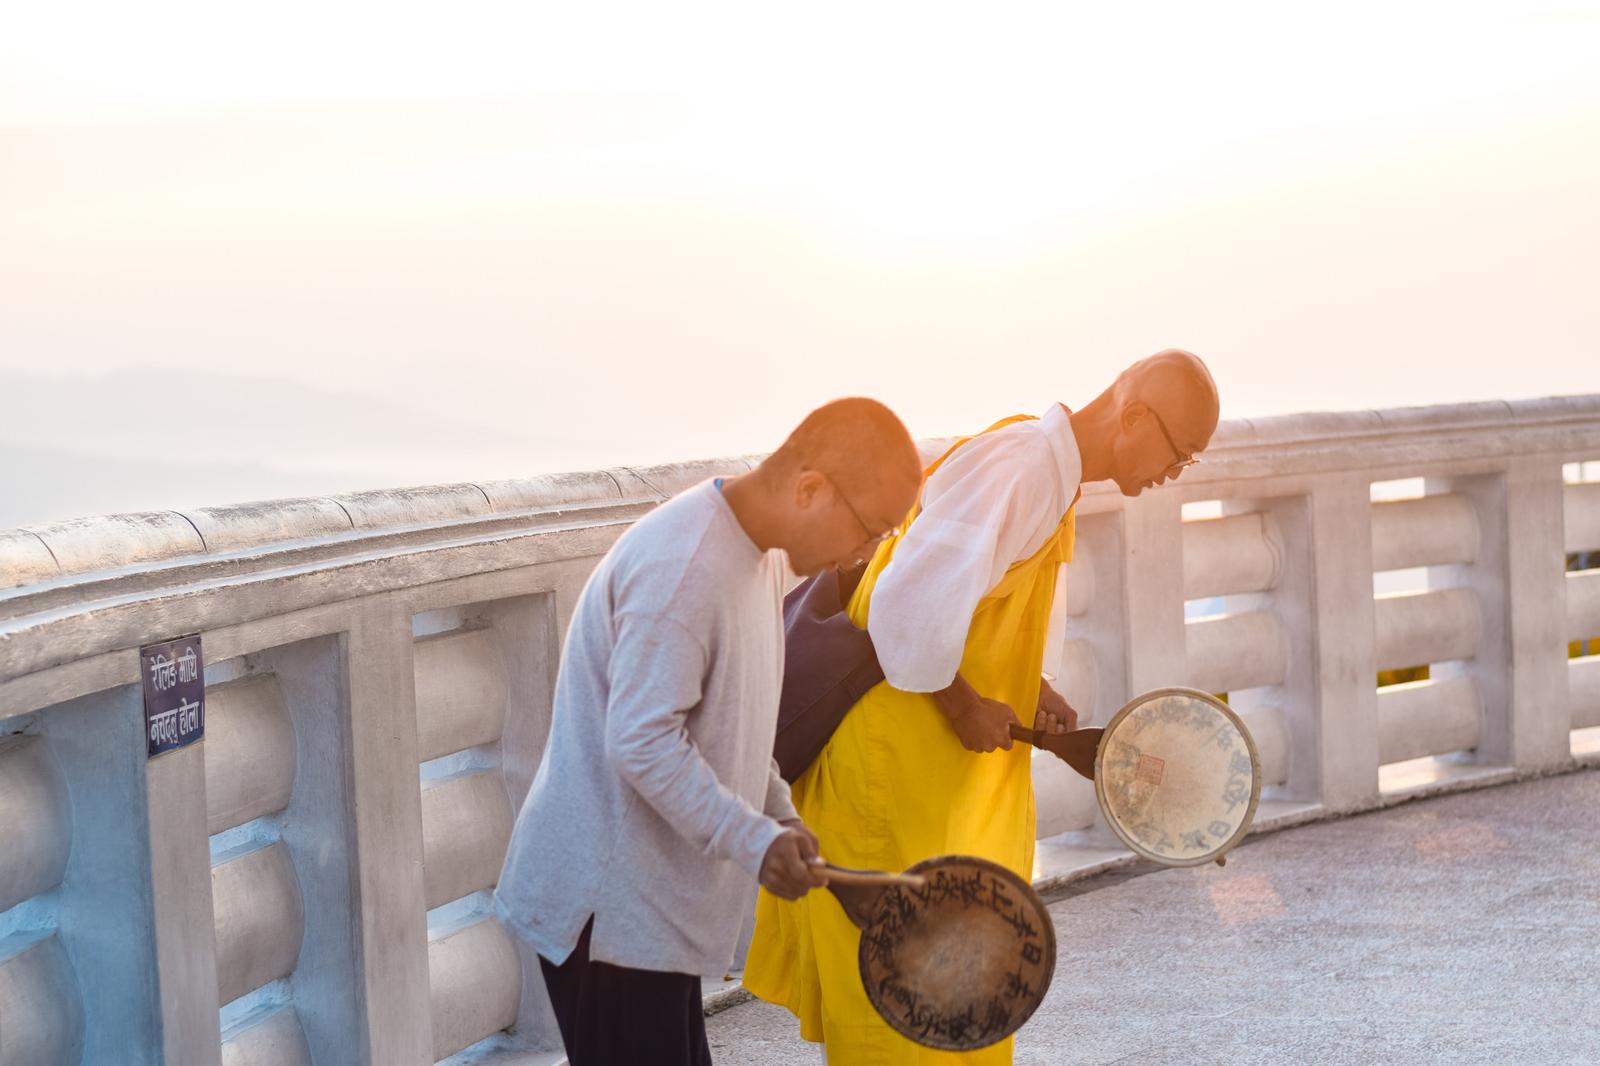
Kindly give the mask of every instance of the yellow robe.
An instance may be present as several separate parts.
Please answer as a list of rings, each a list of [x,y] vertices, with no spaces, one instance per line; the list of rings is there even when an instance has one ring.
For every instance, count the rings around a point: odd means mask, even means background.
[[[1029,747],[1018,742],[1009,750],[980,755],[966,750],[929,694],[902,692],[882,681],[849,711],[815,763],[792,785],[796,810],[819,838],[823,857],[842,866],[899,870],[937,854],[969,854],[996,861],[1031,881],[1035,838],[1035,813]],[[867,1000],[858,969],[859,930],[847,919],[837,900],[824,888],[790,903],[762,891],[743,983],[755,996],[785,1006],[799,1017],[803,1038],[825,1043],[830,1066],[907,1066],[929,1064],[1010,1064],[1012,1039],[975,1052],[953,1053],[921,1047],[888,1027]],[[1009,703],[1029,726],[1037,708],[1041,668],[1058,570],[1072,555],[1075,507],[1070,507],[1057,529],[1033,556],[1012,566],[974,610],[959,671],[981,695]],[[854,623],[866,628],[875,581],[892,559],[900,537],[920,513],[915,508],[901,531],[878,548],[847,608]],[[967,437],[928,468],[932,473]],[[1028,416],[1017,416],[990,427],[990,432]]]

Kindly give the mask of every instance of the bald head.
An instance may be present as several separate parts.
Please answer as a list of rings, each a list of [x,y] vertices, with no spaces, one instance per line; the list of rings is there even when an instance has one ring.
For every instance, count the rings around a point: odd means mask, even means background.
[[[1134,403],[1144,403],[1155,413],[1180,450],[1186,454],[1193,454],[1205,449],[1218,424],[1220,408],[1216,385],[1205,363],[1192,353],[1179,349],[1168,349],[1135,362],[1119,375],[1112,387],[1113,396],[1119,408]]]
[[[1179,476],[1208,445],[1219,421],[1218,389],[1205,363],[1192,353],[1179,349],[1167,349],[1135,362],[1086,407],[1071,416],[1083,464],[1083,481],[1110,479],[1129,497]]]
[[[913,440],[900,419],[884,404],[865,397],[848,397],[827,403],[808,414],[768,461],[784,471],[813,470],[821,472],[845,489],[871,490],[884,483],[918,482],[921,475],[921,462]]]
[[[867,556],[907,516],[921,485],[921,461],[910,433],[890,409],[875,400],[853,397],[834,401],[811,412],[772,455],[761,464],[752,479],[759,488],[759,501],[753,513],[754,524],[770,532],[762,543],[785,550],[795,573],[805,576],[831,566],[847,566]]]

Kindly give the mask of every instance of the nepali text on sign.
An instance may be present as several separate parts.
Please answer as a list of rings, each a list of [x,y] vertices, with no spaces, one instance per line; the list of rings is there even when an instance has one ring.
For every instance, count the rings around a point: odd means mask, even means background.
[[[141,670],[144,701],[148,756],[155,756],[201,739],[204,731],[204,683],[201,638],[195,635],[141,649]]]

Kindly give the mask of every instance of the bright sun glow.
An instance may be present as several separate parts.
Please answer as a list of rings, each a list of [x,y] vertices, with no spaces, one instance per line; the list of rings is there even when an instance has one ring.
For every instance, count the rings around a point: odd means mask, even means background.
[[[329,408],[444,412],[481,429],[400,443],[368,433],[242,417],[208,435],[207,461],[335,472],[358,486],[481,477],[758,449],[815,403],[850,391],[882,396],[922,435],[947,434],[1058,399],[1081,403],[1131,357],[1176,343],[1206,355],[1222,385],[1225,416],[1600,390],[1593,248],[1600,245],[1600,1],[1054,4],[454,3],[297,0],[257,7],[184,0],[60,2],[8,12],[0,43],[0,391],[77,374],[87,390],[72,403],[34,404],[0,418],[0,471],[12,445],[94,456],[161,452],[163,436],[111,415],[120,389],[89,375],[169,368],[269,379],[348,394]]]
[[[897,241],[1013,242],[1063,218],[1120,209],[1151,185],[1203,183],[1216,177],[1205,163],[1223,151],[1247,167],[1263,142],[1307,131],[1360,124],[1371,138],[1401,141],[1443,123],[1473,121],[1592,68],[1600,21],[1597,7],[1518,4],[1349,4],[1316,10],[1279,3],[1112,5],[809,5],[801,10],[740,3],[672,5],[289,3],[267,9],[159,0],[145,4],[40,5],[0,45],[0,118],[23,123],[106,123],[227,110],[478,99],[526,102],[520,150],[494,160],[506,181],[580,185],[624,162],[651,192],[716,175],[787,211]],[[614,129],[575,151],[582,129],[553,129],[539,118],[553,100],[589,99],[603,93]],[[476,155],[453,160],[456,167],[484,167]]]

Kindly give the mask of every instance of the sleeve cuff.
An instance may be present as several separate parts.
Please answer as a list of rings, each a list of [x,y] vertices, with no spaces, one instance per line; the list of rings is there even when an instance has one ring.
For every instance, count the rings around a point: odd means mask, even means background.
[[[784,829],[774,818],[758,816],[748,830],[742,834],[738,846],[733,849],[728,857],[742,868],[755,880],[759,880],[760,870],[767,851]]]
[[[765,815],[779,822],[797,819],[799,815],[793,804],[788,784],[777,776],[770,792]]]
[[[920,670],[903,670],[891,661],[883,661],[880,653],[880,664],[883,668],[885,679],[892,687],[902,692],[917,693],[932,693],[941,691],[953,683],[959,670],[959,663],[952,667],[947,674],[942,672],[936,673],[926,669]]]

